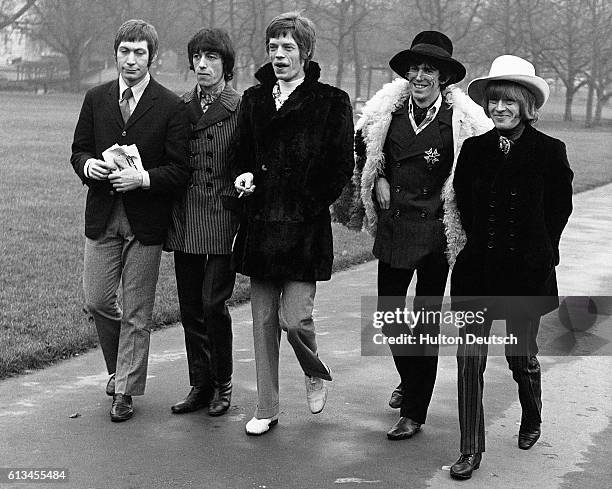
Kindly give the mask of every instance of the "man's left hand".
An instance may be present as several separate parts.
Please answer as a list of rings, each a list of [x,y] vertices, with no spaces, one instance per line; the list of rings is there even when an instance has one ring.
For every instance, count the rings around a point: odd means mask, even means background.
[[[126,192],[137,189],[142,187],[143,181],[143,176],[138,170],[132,167],[128,167],[118,171],[112,172],[108,177],[116,192]]]

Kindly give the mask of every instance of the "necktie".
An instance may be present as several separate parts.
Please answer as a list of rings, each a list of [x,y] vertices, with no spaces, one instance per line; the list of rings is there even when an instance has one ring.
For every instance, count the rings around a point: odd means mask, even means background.
[[[131,114],[129,104],[129,100],[132,96],[132,90],[128,87],[123,93],[122,98],[119,103],[120,108],[122,116],[124,123],[126,123],[130,117]]]

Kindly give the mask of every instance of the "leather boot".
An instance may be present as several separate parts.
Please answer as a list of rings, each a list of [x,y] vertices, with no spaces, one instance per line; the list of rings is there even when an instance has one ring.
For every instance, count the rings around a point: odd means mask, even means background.
[[[172,406],[171,407],[171,411],[176,414],[179,414],[193,412],[208,406],[211,396],[211,392],[208,387],[200,386],[193,386],[186,398]]]
[[[231,401],[232,387],[231,381],[215,386],[213,397],[209,405],[208,412],[209,416],[220,416],[224,414],[229,409]]]

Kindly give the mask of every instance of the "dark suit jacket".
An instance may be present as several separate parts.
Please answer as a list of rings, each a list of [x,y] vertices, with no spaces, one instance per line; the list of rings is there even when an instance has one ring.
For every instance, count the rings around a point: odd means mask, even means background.
[[[119,84],[118,79],[89,90],[86,94],[75,131],[72,147],[71,163],[76,173],[89,188],[85,214],[85,235],[91,239],[96,239],[104,230],[116,196],[109,181],[90,180],[84,174],[84,165],[88,158],[102,159],[102,152],[114,144],[125,145],[136,144],[140,153],[144,169],[150,173],[150,188],[133,190],[122,194],[126,214],[136,238],[144,245],[161,244],[165,238],[172,201],[184,192],[189,176],[189,170],[186,164],[186,150],[188,129],[184,106],[179,97],[151,78],[130,119],[124,125],[119,107]]]

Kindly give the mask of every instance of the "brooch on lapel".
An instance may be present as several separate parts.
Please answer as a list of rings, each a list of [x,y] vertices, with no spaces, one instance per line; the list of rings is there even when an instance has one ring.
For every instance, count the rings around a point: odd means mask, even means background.
[[[439,158],[440,154],[438,152],[437,148],[430,148],[429,150],[425,151],[425,155],[424,158],[426,162],[426,166],[430,171],[438,161],[439,163]]]

